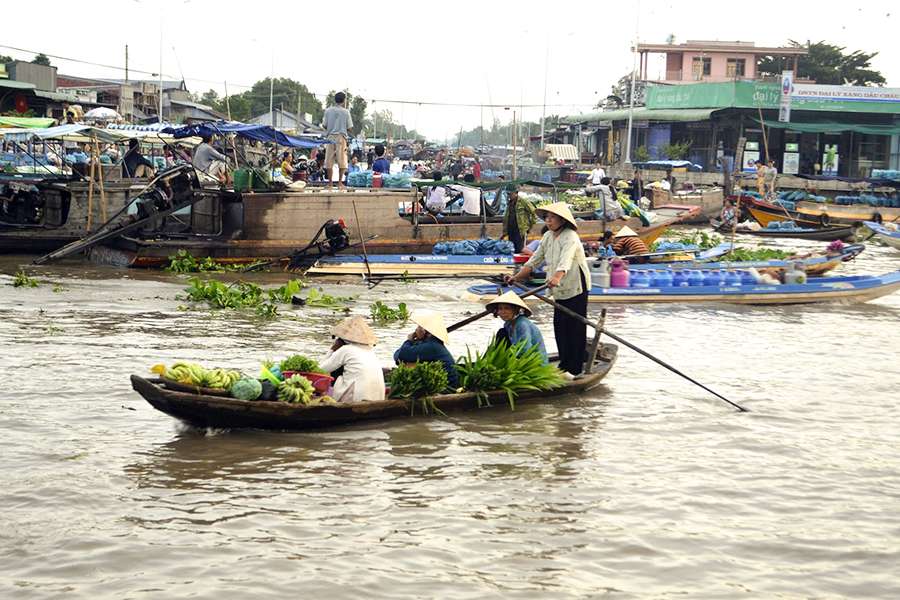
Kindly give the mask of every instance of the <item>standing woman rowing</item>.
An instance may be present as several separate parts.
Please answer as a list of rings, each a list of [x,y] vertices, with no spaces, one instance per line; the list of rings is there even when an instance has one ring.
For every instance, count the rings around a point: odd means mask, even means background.
[[[566,203],[560,202],[536,208],[536,212],[545,222],[549,230],[545,233],[537,250],[514,277],[506,277],[507,282],[526,282],[536,267],[546,262],[547,282],[557,303],[574,311],[579,315],[586,318],[590,276],[586,256],[580,239],[577,233],[577,223]],[[554,332],[560,359],[559,368],[573,376],[582,373],[586,350],[586,325],[556,308],[554,315]]]

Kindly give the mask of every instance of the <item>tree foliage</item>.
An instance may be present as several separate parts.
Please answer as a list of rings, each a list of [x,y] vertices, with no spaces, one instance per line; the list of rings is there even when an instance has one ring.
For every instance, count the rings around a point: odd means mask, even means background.
[[[631,80],[632,74],[629,72],[619,78],[617,82],[611,87],[611,91],[609,96],[599,101],[595,108],[618,108],[630,106],[631,90]],[[635,106],[643,106],[645,102],[646,82],[637,78],[635,81]]]
[[[298,94],[301,94],[301,112],[311,114],[314,123],[318,123],[321,119],[323,111],[322,103],[310,92],[306,86],[290,78],[275,78],[272,84],[272,103],[274,108],[283,108],[286,112],[296,113]],[[228,97],[228,104],[230,104],[232,119],[242,121],[246,121],[269,111],[270,93],[270,77],[253,83],[252,89]],[[210,90],[201,95],[201,101],[218,111],[227,114],[227,108],[225,98],[219,96],[214,90]]]
[[[35,56],[31,62],[35,64],[47,66],[51,66],[50,60],[44,53],[40,53]]]
[[[511,145],[512,123],[502,124],[499,119],[494,118],[490,128],[484,128],[480,126],[462,132],[461,139],[459,133],[450,140],[453,145],[470,146],[477,146],[483,143],[487,145]],[[522,139],[530,135],[540,135],[540,121],[517,122],[519,146],[523,144]],[[560,115],[549,115],[544,118],[545,131],[549,131],[555,128],[559,123]]]
[[[366,137],[371,137],[384,138],[394,140],[409,140],[419,139],[423,137],[414,129],[409,129],[403,124],[396,121],[392,112],[388,109],[379,110],[373,111],[370,117],[364,121],[364,133]],[[356,118],[354,115],[354,123]]]
[[[808,55],[799,57],[797,77],[811,79],[820,84],[842,85],[846,83],[853,85],[883,85],[887,82],[880,72],[870,68],[870,62],[878,53],[868,53],[858,50],[847,53],[846,48],[821,41],[814,43],[806,42],[805,44],[789,39],[789,46],[808,49]],[[783,70],[790,70],[794,61],[782,57],[766,56],[757,63],[757,70],[761,75],[779,76]]]
[[[9,63],[14,61],[14,60],[11,56],[5,55],[0,55],[0,64],[4,64]]]

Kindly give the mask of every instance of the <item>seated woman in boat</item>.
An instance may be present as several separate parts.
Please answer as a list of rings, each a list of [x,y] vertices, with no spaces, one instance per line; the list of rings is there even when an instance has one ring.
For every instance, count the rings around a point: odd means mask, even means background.
[[[458,375],[455,361],[446,346],[448,339],[448,334],[442,315],[433,311],[423,310],[413,311],[410,319],[417,324],[417,328],[394,354],[394,359],[397,364],[413,364],[417,362],[428,362],[437,361],[442,362],[447,372],[449,387],[455,389],[458,385]]]
[[[342,370],[333,383],[332,397],[343,402],[379,401],[385,399],[385,385],[382,367],[372,348],[377,341],[374,333],[362,317],[357,315],[343,320],[332,329],[334,342],[328,355],[318,363],[322,370],[331,373]]]
[[[630,227],[625,226],[612,236],[611,246],[617,256],[627,256],[650,253],[647,246]]]
[[[723,207],[720,213],[720,227],[729,228],[733,227],[735,225],[736,215],[733,202],[729,199],[725,199],[723,203]]]
[[[122,175],[126,178],[143,178],[152,177],[154,173],[153,164],[145,157],[140,153],[140,142],[136,139],[129,139],[129,147],[124,157],[122,168]]]
[[[508,291],[490,301],[486,306],[487,310],[492,310],[495,316],[501,318],[504,322],[503,326],[496,335],[496,339],[505,341],[512,346],[520,342],[525,341],[524,351],[536,346],[543,358],[543,362],[547,365],[548,359],[542,335],[537,327],[529,318],[532,312],[521,298],[513,291]]]

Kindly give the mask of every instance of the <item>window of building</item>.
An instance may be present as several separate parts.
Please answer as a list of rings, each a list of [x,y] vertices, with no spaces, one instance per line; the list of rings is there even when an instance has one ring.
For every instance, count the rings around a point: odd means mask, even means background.
[[[709,76],[711,73],[711,57],[694,57],[692,60],[692,73],[695,80],[698,80],[705,76]]]
[[[729,77],[743,77],[745,74],[745,59],[731,58],[727,59],[726,74]]]

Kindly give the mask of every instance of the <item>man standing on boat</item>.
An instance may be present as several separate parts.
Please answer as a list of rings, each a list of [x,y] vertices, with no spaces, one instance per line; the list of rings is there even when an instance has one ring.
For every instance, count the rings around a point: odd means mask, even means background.
[[[325,170],[329,189],[332,189],[333,169],[336,160],[339,168],[338,189],[345,189],[344,182],[347,169],[347,154],[349,131],[354,125],[350,112],[344,105],[347,95],[343,92],[337,92],[334,97],[335,104],[325,110],[322,123],[322,127],[326,130],[326,136],[333,143],[326,146]]]
[[[515,252],[520,253],[524,247],[527,236],[532,226],[536,223],[537,219],[534,205],[528,199],[520,199],[518,195],[518,188],[515,184],[511,183],[506,186],[507,198],[507,205],[504,217],[501,239],[505,236],[513,243]]]

